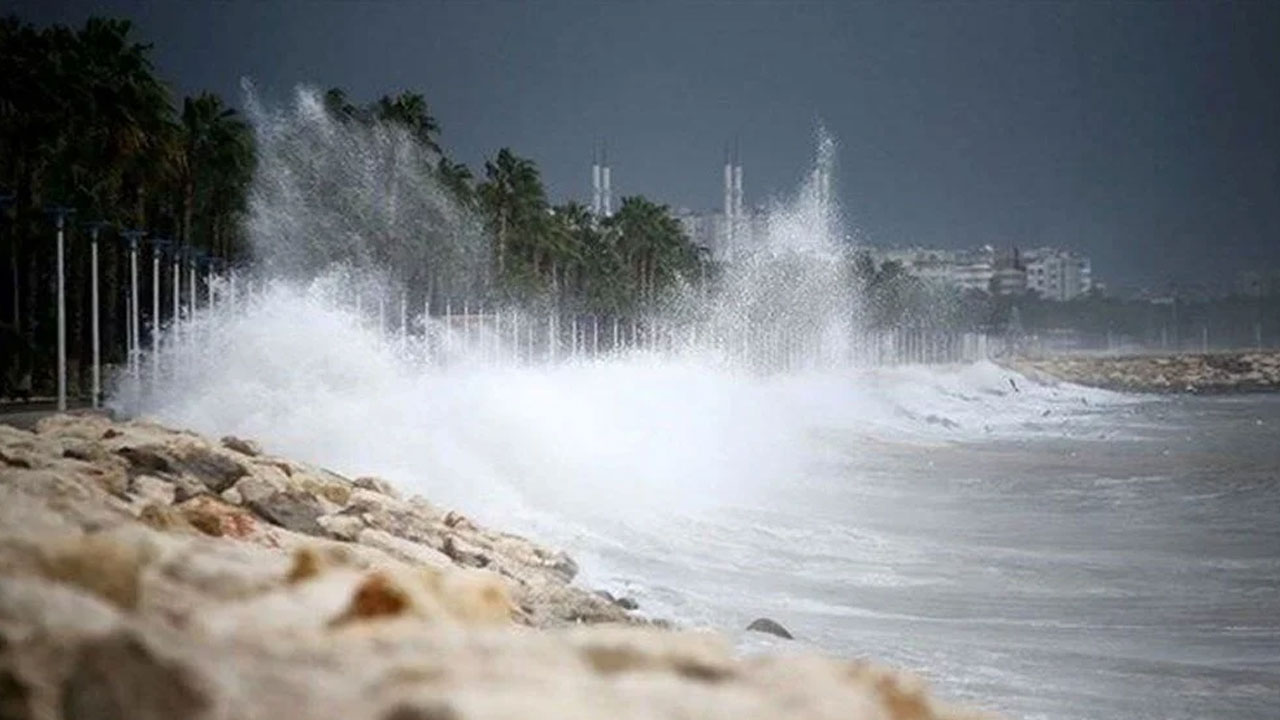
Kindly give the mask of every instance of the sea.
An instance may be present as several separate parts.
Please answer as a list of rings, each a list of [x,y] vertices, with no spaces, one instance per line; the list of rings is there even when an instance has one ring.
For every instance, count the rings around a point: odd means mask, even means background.
[[[582,568],[577,583],[635,599],[645,615],[728,634],[741,653],[804,652],[873,659],[919,673],[944,697],[1027,719],[1275,718],[1280,707],[1280,394],[1210,397],[1125,394],[1033,380],[992,362],[763,373],[736,367],[704,353],[629,353],[529,365],[461,361],[446,368],[423,363],[394,338],[314,294],[282,284],[232,313],[204,318],[164,360],[161,382],[132,401],[138,413],[208,433],[253,436],[270,451],[352,474],[380,474],[408,493],[571,553]],[[760,616],[778,621],[796,637],[791,642],[743,629]]]

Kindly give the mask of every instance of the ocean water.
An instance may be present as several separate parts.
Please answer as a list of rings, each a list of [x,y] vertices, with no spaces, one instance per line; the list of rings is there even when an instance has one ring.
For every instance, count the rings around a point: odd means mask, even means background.
[[[383,475],[403,490],[570,551],[583,567],[579,583],[636,598],[643,613],[731,633],[744,653],[804,648],[845,656],[872,657],[922,673],[944,694],[1024,718],[1274,718],[1280,695],[1280,396],[1156,398],[1034,382],[993,364],[886,368],[785,375],[752,374],[702,354],[640,354],[531,367],[461,362],[449,368],[430,367],[317,289],[277,283],[232,311],[203,316],[164,357],[158,387],[140,398],[141,413],[213,434],[231,433],[260,439],[269,450],[347,472]],[[799,639],[792,644],[740,629],[761,615],[780,621]]]
[[[726,266],[711,296],[677,287],[663,304],[729,342],[659,354],[638,352],[544,365],[498,364],[451,341],[449,363],[424,362],[422,348],[379,330],[372,298],[422,290],[397,271],[442,267],[458,300],[488,269],[481,223],[450,202],[425,168],[431,156],[401,129],[334,123],[315,91],[300,89],[290,106],[274,108],[246,99],[257,133],[258,164],[246,229],[257,257],[255,291],[197,315],[164,343],[157,377],[145,361],[143,391],[122,384],[116,405],[199,431],[258,438],[268,450],[355,474],[380,474],[407,492],[571,552],[582,568],[578,583],[638,599],[642,613],[731,633],[744,653],[802,649],[879,659],[924,674],[943,694],[1023,718],[1276,718],[1280,692],[1280,397],[1152,398],[1035,382],[992,364],[843,369],[863,301],[843,259],[851,232],[826,185],[835,168],[835,141],[819,129],[813,168],[791,196],[771,199],[765,233],[751,253]],[[800,329],[816,348],[806,363],[825,371],[762,374],[721,351],[774,332]],[[780,621],[799,638],[792,644],[741,629],[761,615]],[[439,336],[449,330],[436,320],[412,329]]]

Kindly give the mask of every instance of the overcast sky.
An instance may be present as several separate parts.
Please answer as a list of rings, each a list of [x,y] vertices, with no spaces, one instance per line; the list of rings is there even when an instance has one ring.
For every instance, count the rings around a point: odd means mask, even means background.
[[[616,195],[641,193],[680,208],[710,209],[720,205],[720,167],[726,142],[740,141],[748,204],[792,190],[813,158],[815,127],[820,120],[839,141],[839,165],[835,180],[851,230],[875,245],[1059,245],[1090,253],[1100,279],[1127,284],[1206,275],[1220,282],[1257,265],[1280,266],[1280,3],[1108,3],[602,2],[92,2],[11,0],[6,4],[28,21],[79,23],[92,14],[132,17],[142,38],[155,44],[156,67],[178,93],[212,90],[238,100],[240,77],[250,77],[271,102],[285,101],[294,85],[339,86],[360,101],[403,89],[422,91],[442,125],[445,150],[476,168],[503,145],[538,162],[553,199],[589,199],[590,152],[596,137],[608,141]]]

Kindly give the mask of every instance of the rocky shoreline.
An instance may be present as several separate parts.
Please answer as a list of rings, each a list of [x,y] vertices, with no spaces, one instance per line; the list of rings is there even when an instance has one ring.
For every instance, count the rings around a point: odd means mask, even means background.
[[[1037,379],[1054,380],[1125,392],[1160,393],[1224,394],[1280,391],[1280,351],[1243,351],[1197,354],[1106,356],[1069,356],[1041,359],[1013,359],[1005,364],[1012,369]]]
[[[400,493],[378,477],[347,478],[320,468],[267,454],[251,441],[229,437],[218,442],[144,421],[118,422],[95,415],[60,415],[43,419],[32,432],[0,424],[0,718],[88,720],[108,718],[458,720],[465,718],[880,718],[910,720],[982,716],[935,701],[917,678],[868,663],[797,654],[743,658],[714,633],[676,630],[628,611],[635,604],[574,585],[576,566],[569,557],[517,536],[480,527],[464,515]]]

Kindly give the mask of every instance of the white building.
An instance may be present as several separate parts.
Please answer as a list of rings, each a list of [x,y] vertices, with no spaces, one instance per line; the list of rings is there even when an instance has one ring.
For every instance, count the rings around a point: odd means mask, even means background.
[[[1027,276],[1027,289],[1048,300],[1067,301],[1087,294],[1093,288],[1091,263],[1089,258],[1070,252],[1052,248],[1041,248],[1024,252],[1023,258]]]
[[[1087,294],[1094,286],[1090,259],[1079,254],[1055,248],[1042,248],[1021,252],[998,252],[990,244],[974,249],[958,251],[913,247],[909,248],[869,249],[877,263],[897,262],[909,273],[924,280],[942,283],[965,290],[989,292],[999,295],[1017,295],[1031,290],[1045,299],[1065,301]]]

